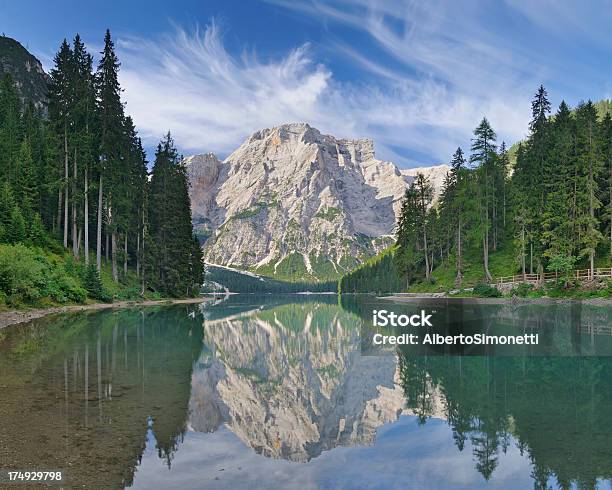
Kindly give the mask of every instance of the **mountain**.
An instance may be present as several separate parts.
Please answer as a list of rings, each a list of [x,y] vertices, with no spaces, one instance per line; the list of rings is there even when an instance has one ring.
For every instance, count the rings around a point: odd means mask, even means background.
[[[372,140],[339,139],[322,133],[305,123],[294,123],[255,132],[223,162],[212,154],[195,155],[185,159],[191,186],[192,211],[196,230],[203,241],[205,260],[210,263],[250,270],[283,279],[316,281],[337,278],[390,244],[405,189],[414,177],[410,171],[402,172],[392,163],[376,159]],[[432,174],[437,185],[445,166],[423,169]]]
[[[49,76],[45,73],[39,60],[30,53],[17,41],[11,38],[4,36],[0,36],[0,75],[10,74],[16,84],[23,100],[26,104],[31,102],[39,109],[45,110],[47,103],[47,96],[48,84],[50,80]]]

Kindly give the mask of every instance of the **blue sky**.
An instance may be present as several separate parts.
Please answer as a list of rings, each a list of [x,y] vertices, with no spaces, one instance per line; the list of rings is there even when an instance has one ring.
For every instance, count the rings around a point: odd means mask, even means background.
[[[458,144],[466,148],[473,128],[485,114],[501,138],[510,143],[524,136],[529,118],[531,97],[541,82],[547,88],[554,108],[563,98],[572,106],[584,99],[612,98],[612,8],[608,2],[538,1],[460,1],[270,0],[89,2],[69,0],[48,1],[3,1],[0,7],[0,30],[23,43],[48,67],[62,39],[79,32],[92,52],[100,50],[104,29],[111,28],[122,64],[121,77],[128,114],[132,115],[147,146],[151,147],[170,128],[183,154],[211,151],[225,157],[255,130],[287,122],[306,121],[326,133],[341,137],[374,139],[378,157],[408,167],[446,162]]]

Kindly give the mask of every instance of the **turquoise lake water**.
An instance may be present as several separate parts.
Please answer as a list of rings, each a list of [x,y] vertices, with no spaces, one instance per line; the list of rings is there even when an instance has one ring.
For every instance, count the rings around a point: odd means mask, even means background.
[[[612,488],[612,362],[611,307],[569,303],[544,305],[461,305],[445,302],[402,304],[368,298],[283,295],[274,297],[236,296],[215,303],[88,312],[57,315],[0,331],[0,469],[62,469],[70,486],[152,489],[191,488]],[[372,332],[371,309],[383,307],[407,312],[422,307],[435,311],[445,333],[461,324],[471,332],[504,333],[540,332],[540,347],[471,349],[406,347],[377,352],[366,341]]]

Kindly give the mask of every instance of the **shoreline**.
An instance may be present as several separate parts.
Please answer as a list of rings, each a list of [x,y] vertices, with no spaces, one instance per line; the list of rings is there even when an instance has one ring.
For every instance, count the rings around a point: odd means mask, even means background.
[[[39,308],[35,308],[23,310],[12,310],[0,312],[0,330],[15,325],[27,322],[57,313],[76,312],[92,310],[113,309],[119,309],[135,307],[163,305],[186,304],[196,304],[204,302],[212,298],[209,295],[195,298],[154,300],[136,301],[132,300],[128,300],[111,303],[97,303],[82,305],[73,305]]]
[[[576,302],[597,306],[612,306],[612,298],[593,298],[581,299],[540,297],[536,298],[510,297],[489,298],[471,297],[459,297],[447,296],[442,293],[402,293],[386,296],[377,296],[377,299],[386,300],[402,303],[448,300],[450,301],[477,304],[504,304],[519,305],[538,304],[542,305],[553,304],[560,304]]]

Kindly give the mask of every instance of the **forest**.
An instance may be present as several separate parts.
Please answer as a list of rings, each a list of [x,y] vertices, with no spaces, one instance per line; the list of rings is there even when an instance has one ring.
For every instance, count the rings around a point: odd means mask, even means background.
[[[55,56],[48,89],[48,107],[39,108],[23,101],[16,83],[6,74],[0,84],[0,304],[17,305],[21,303],[83,301],[94,299],[109,301],[117,297],[162,296],[191,296],[198,293],[203,273],[201,250],[193,234],[186,172],[169,132],[159,143],[150,173],[145,152],[131,117],[125,113],[118,76],[120,65],[110,33],[106,32],[97,68],[78,33],[71,44],[64,40]]]
[[[496,272],[508,275],[553,271],[568,279],[575,268],[589,269],[591,278],[596,267],[609,267],[612,253],[612,111],[609,101],[582,103],[573,110],[563,101],[553,115],[546,90],[541,85],[532,102],[532,115],[527,138],[509,149],[503,141],[498,144],[496,133],[485,117],[475,129],[468,154],[460,147],[454,152],[439,201],[434,204],[432,184],[422,174],[418,174],[405,193],[396,233],[396,245],[389,252],[394,260],[379,257],[374,265],[367,264],[341,279],[342,291],[366,291],[371,278],[384,277],[380,269],[393,270],[377,290],[397,291],[397,277],[402,280],[402,289],[431,285],[441,279],[445,288],[459,288],[479,282],[486,284],[494,280],[490,262],[495,257]]]

